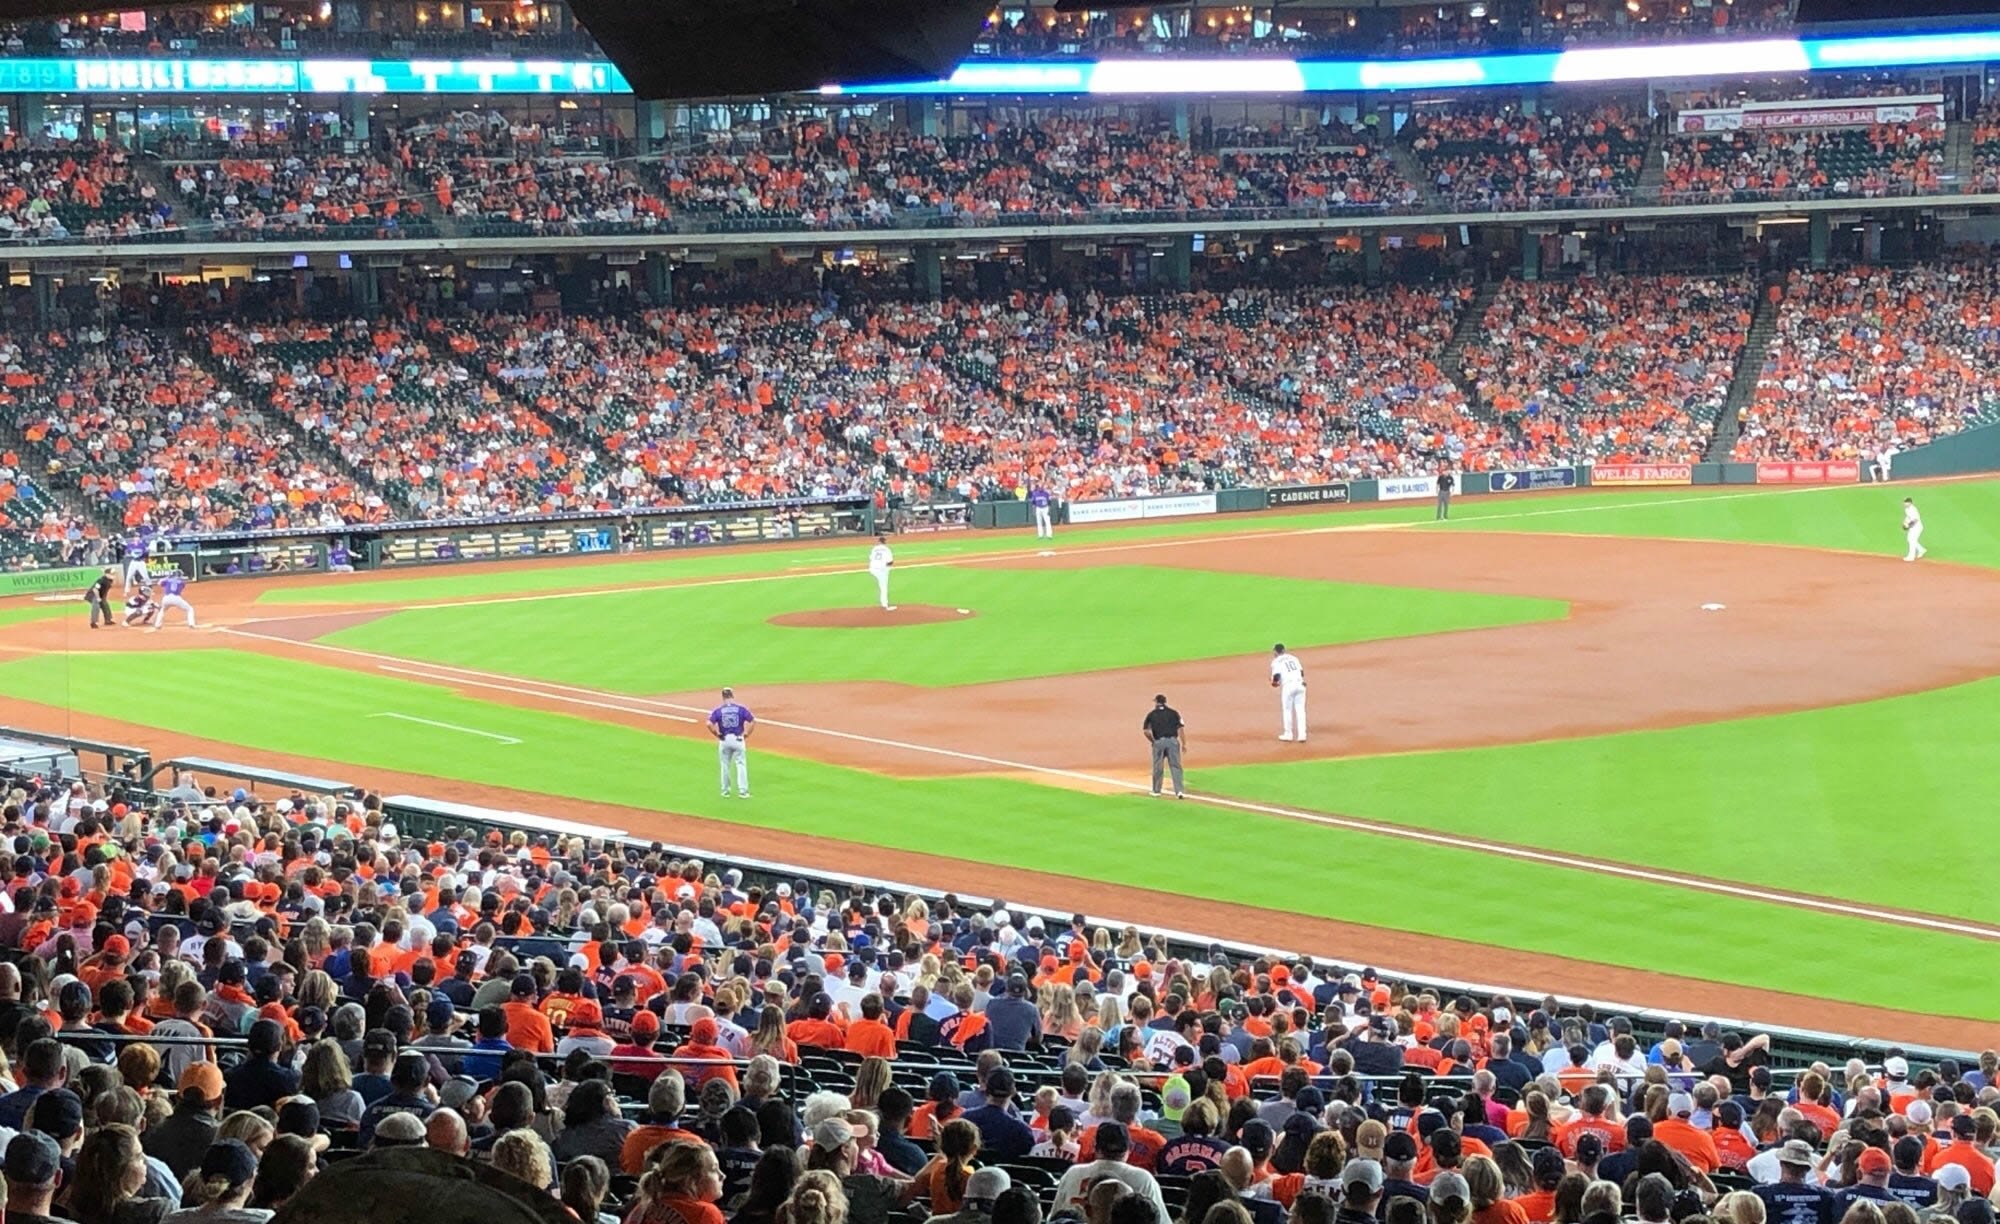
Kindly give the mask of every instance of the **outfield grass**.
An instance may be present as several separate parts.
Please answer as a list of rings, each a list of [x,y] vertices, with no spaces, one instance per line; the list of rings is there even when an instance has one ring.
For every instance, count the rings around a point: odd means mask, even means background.
[[[950,686],[1263,651],[1276,639],[1308,647],[1560,618],[1568,607],[1557,601],[1141,566],[1113,566],[1043,571],[981,567],[918,568],[895,575],[892,595],[899,603],[971,608],[978,614],[924,625],[868,630],[777,627],[766,622],[777,614],[873,606],[876,586],[867,574],[796,575],[783,581],[658,588],[590,597],[405,611],[333,634],[327,641],[358,649],[635,693],[675,692],[713,686],[870,680],[929,686]]]
[[[904,780],[753,751],[754,801],[722,800],[715,795],[715,751],[704,743],[571,716],[490,704],[426,684],[234,651],[185,651],[119,655],[33,656],[0,663],[0,692],[34,701],[65,693],[75,709],[265,750],[368,768],[404,771],[700,816],[1020,868],[1073,872],[1084,878],[1748,985],[1878,1005],[1904,999],[1911,981],[1924,982],[1924,1005],[1944,1014],[2000,1019],[2000,1001],[1989,985],[2000,965],[2000,944],[1434,846],[1273,817],[987,778]],[[438,726],[379,717],[388,712],[519,739],[514,745]],[[208,693],[269,694],[271,701],[191,698],[190,676]],[[717,850],[756,851],[754,833],[741,845]],[[975,881],[939,879],[938,887],[969,886]]]
[[[1201,784],[1216,793],[1834,897],[1980,920],[1992,918],[1990,879],[2000,857],[1986,820],[1967,817],[1991,808],[1991,781],[2000,762],[1995,737],[1985,731],[2000,708],[2000,678],[1920,694],[1753,719],[1511,746],[1205,770]],[[1885,856],[1914,848],[1946,869],[1920,875],[1884,870]]]

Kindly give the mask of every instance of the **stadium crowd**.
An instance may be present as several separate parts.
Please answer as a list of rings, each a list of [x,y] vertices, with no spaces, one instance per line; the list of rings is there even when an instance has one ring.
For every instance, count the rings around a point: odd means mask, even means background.
[[[863,493],[889,505],[1014,498],[1038,483],[1066,500],[1600,462],[1693,462],[1704,458],[1742,355],[1759,285],[1748,276],[1612,275],[1498,284],[1474,319],[1470,283],[1119,293],[1084,288],[929,301],[819,297],[591,312],[471,311],[406,302],[377,320],[198,321],[176,330],[103,325],[0,336],[2,513],[31,536],[10,565],[88,553],[104,530],[330,525]],[[1989,418],[2000,300],[1984,260],[1956,258],[1930,265],[1794,273],[1778,292],[1777,329],[1735,444],[1735,458],[1843,459],[1909,447]],[[107,510],[91,525],[75,507]]]
[[[1918,1068],[1893,1050],[1880,1064],[1773,1069],[1769,1038],[1674,1022],[1641,1034],[1627,1018],[1540,1000],[1446,996],[1308,960],[1178,947],[1134,929],[792,879],[756,881],[651,847],[518,832],[400,829],[374,796],[261,798],[178,774],[164,794],[18,775],[0,777],[0,834],[10,841],[0,902],[0,1162],[10,1219],[88,1224],[259,1224],[330,1165],[405,1146],[487,1164],[583,1223],[887,1224],[941,1215],[957,1224],[1038,1224],[1045,1213],[1103,1224],[1526,1224],[1989,1223],[2000,1103],[2000,1054]]]
[[[1779,200],[1835,196],[1874,197],[1938,192],[1944,163],[1945,125],[1941,122],[1878,124],[1867,128],[1740,130],[1676,136],[1666,144],[1663,192],[1668,202],[1689,203],[1743,200]]]
[[[1872,459],[1887,449],[1899,451],[1990,418],[1997,403],[1990,375],[2000,351],[2000,278],[1985,260],[1963,260],[1911,268],[1859,268],[1791,273],[1753,399],[1742,413],[1735,457],[1742,459]]]
[[[1413,114],[1408,127],[1412,149],[1430,174],[1438,198],[1460,208],[1519,210],[1610,202],[1630,192],[1639,178],[1648,137],[1645,122],[1614,105],[1575,113],[1524,114],[1512,109],[1455,108],[1445,112]]]
[[[1754,287],[1747,278],[1609,276],[1550,282],[1507,282],[1489,307],[1477,338],[1464,350],[1463,363],[1483,407],[1515,423],[1521,433],[1549,453],[1608,461],[1694,462],[1702,458],[1735,371],[1754,310]]]

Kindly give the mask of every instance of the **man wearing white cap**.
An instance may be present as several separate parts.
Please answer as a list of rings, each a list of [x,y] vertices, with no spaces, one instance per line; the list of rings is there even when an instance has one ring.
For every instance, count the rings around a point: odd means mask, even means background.
[[[1335,1215],[1334,1224],[1374,1224],[1384,1185],[1384,1175],[1381,1165],[1374,1160],[1357,1158],[1347,1162],[1340,1173],[1341,1197]]]

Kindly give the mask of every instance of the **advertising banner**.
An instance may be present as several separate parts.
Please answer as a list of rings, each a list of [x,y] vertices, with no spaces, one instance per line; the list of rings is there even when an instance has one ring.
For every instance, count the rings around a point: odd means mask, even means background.
[[[1214,493],[1200,494],[1074,502],[1069,504],[1067,521],[1072,524],[1085,524],[1217,513],[1217,499]]]
[[[1268,503],[1271,508],[1324,504],[1340,504],[1348,502],[1350,498],[1349,484],[1344,483],[1321,485],[1276,487],[1268,490]]]
[[[1593,485],[1633,486],[1642,485],[1687,485],[1692,483],[1692,464],[1597,464],[1592,468],[1591,481]]]
[[[1490,491],[1494,493],[1577,487],[1577,470],[1572,467],[1563,467],[1489,473]]]
[[[1683,133],[1724,132],[1742,129],[1763,130],[1792,128],[1849,127],[1894,123],[1935,122],[1943,120],[1942,94],[1912,96],[1851,99],[1827,99],[1747,103],[1738,108],[1696,109],[1677,113],[1676,127]]]
[[[1416,499],[1434,497],[1437,492],[1436,476],[1386,478],[1378,481],[1378,498],[1383,501]]]
[[[1855,483],[1860,480],[1860,463],[1856,461],[1830,461],[1826,462],[1761,462],[1756,465],[1756,482],[1760,484],[1802,484]]]
[[[104,571],[101,567],[77,567],[0,573],[0,597],[58,592],[73,592],[80,598],[85,587]]]

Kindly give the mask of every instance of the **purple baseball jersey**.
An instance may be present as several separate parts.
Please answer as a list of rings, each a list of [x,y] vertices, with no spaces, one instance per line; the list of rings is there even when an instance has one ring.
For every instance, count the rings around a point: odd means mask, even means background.
[[[187,580],[185,576],[178,572],[172,572],[162,578],[159,585],[163,596],[180,596],[185,588]]]
[[[754,715],[745,707],[732,701],[716,707],[709,716],[708,723],[724,736],[741,735],[746,727],[755,722]]]
[[[1042,488],[1035,488],[1030,492],[1029,499],[1031,505],[1039,509],[1044,509],[1049,507],[1051,503],[1051,496],[1047,490]]]

